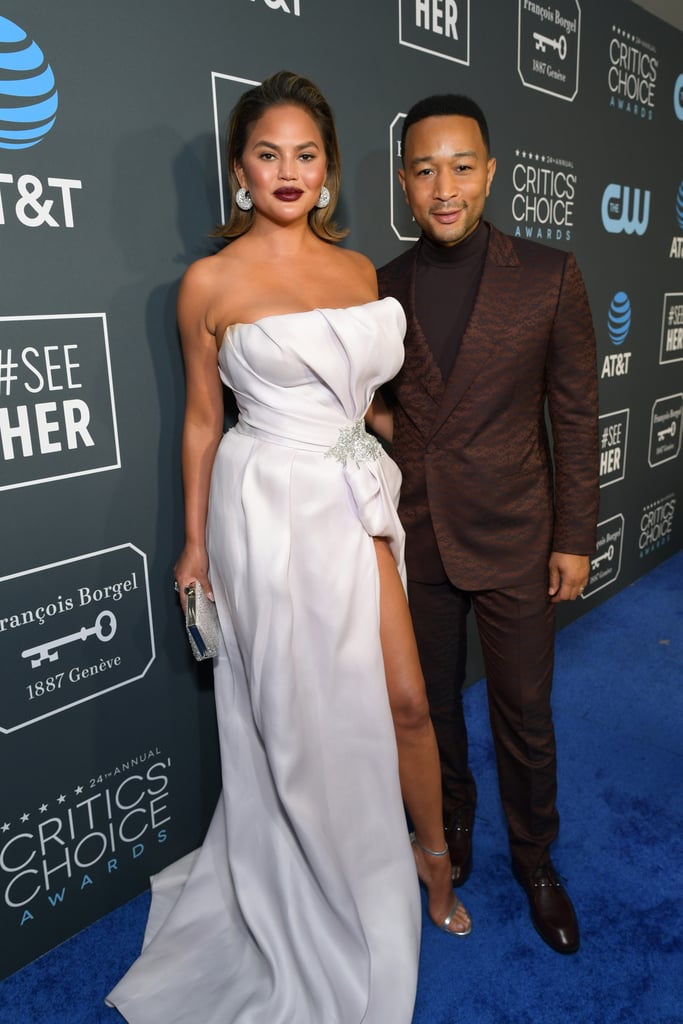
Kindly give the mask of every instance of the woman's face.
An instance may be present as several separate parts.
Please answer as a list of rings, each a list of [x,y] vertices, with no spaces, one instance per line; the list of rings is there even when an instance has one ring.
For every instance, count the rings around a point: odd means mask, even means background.
[[[303,108],[295,105],[277,105],[268,109],[251,128],[240,160],[235,161],[235,171],[241,186],[249,189],[256,212],[279,222],[287,223],[307,215],[317,202],[326,177],[327,163],[323,140],[315,122]]]

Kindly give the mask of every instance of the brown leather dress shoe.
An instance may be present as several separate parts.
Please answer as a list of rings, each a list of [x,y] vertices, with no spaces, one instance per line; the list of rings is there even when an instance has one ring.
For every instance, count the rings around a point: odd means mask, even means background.
[[[554,950],[560,953],[569,954],[576,952],[579,947],[579,927],[571,900],[563,886],[552,864],[549,862],[540,866],[529,875],[525,875],[517,865],[513,864],[513,871],[518,881],[525,891],[528,898],[532,923],[543,940]]]
[[[452,868],[452,881],[454,888],[463,885],[469,877],[472,867],[472,841],[473,811],[462,807],[452,814],[445,827],[445,834],[450,856]]]

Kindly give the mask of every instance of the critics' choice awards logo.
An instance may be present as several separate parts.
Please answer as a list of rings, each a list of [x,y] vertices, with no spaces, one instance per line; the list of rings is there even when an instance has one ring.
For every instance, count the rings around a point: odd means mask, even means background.
[[[624,479],[625,472],[629,419],[629,409],[624,409],[599,416],[600,454],[600,487],[604,487]]]
[[[291,14],[296,16],[300,16],[301,12],[300,8],[301,4],[301,0],[262,0],[268,8],[274,11],[279,11],[286,14]],[[256,0],[251,1],[256,3]]]
[[[3,685],[0,689],[0,732],[10,733],[146,676],[155,656],[146,555],[130,543],[39,567],[0,579],[0,661],[3,666]]]
[[[629,235],[635,234],[641,236],[646,232],[649,221],[651,190],[614,183],[610,183],[604,190],[601,205],[601,214],[603,226],[606,231],[613,234],[622,233]]]
[[[167,841],[172,817],[170,806],[171,757],[162,757],[158,747],[153,747],[80,784],[51,793],[34,807],[25,809],[9,820],[0,818],[0,888],[5,921],[3,934],[9,926],[25,926],[68,905],[77,893],[86,891],[91,899],[98,885],[106,885],[108,877]]]
[[[120,468],[120,456],[105,313],[46,316],[0,317],[0,491],[49,481]]]
[[[632,34],[616,26],[612,26],[612,34],[609,45],[609,58],[608,85],[611,108],[647,120],[652,120],[655,106],[655,94],[659,62],[656,56],[656,48]]]
[[[589,581],[581,597],[585,599],[605,587],[614,583],[618,577],[620,572],[624,531],[624,517],[620,513],[610,518],[598,523],[595,555],[591,558]]]
[[[571,239],[574,222],[574,207],[576,194],[577,176],[570,160],[532,152],[516,150],[512,178],[514,191],[511,210],[515,225],[515,236],[547,241],[566,241]]]
[[[665,293],[664,300],[659,363],[664,364],[683,360],[683,293]]]
[[[469,65],[470,9],[470,0],[398,0],[399,26],[399,44],[465,65]]]
[[[624,343],[630,331],[632,319],[632,310],[629,297],[625,292],[620,291],[615,294],[610,303],[607,319],[607,332],[611,343],[620,350],[606,354],[601,368],[601,379],[624,376],[628,374],[631,355],[631,351],[622,351],[621,347]]]
[[[683,180],[678,187],[677,193],[675,198],[674,209],[675,220],[679,230],[683,233]],[[670,258],[683,258],[683,234],[672,238],[669,254]]]
[[[58,104],[58,93],[52,69],[36,42],[32,41],[21,27],[0,16],[0,151],[25,151],[40,143],[55,125]],[[14,218],[24,227],[74,227],[73,192],[83,187],[80,179],[51,176],[44,182],[34,174],[14,168],[0,169],[0,226]]]
[[[532,0],[519,0],[518,23],[518,72],[525,87],[546,93],[571,102],[578,93],[579,74],[581,10],[578,0],[555,0],[552,6],[545,3]]]
[[[638,544],[640,557],[646,557],[670,542],[672,535],[677,501],[675,493],[670,493],[649,503],[643,507],[640,520]]]
[[[648,461],[651,468],[677,458],[681,450],[681,428],[683,412],[683,393],[678,393],[658,399],[652,406],[650,432]]]

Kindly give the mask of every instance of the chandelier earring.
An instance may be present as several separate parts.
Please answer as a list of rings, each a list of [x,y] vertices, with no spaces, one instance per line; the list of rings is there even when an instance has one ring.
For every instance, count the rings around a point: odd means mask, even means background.
[[[316,207],[321,209],[325,208],[329,205],[330,201],[330,193],[327,187],[323,186],[321,190],[320,195],[315,205]]]
[[[253,201],[249,192],[246,188],[242,187],[237,190],[234,197],[236,205],[243,211],[246,212],[253,208]]]

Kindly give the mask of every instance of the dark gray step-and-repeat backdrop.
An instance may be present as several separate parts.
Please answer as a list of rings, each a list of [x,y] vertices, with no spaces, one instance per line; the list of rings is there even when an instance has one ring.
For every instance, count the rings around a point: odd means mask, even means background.
[[[683,398],[683,36],[625,0],[416,0],[152,0],[119,4],[5,0],[0,7],[0,523],[3,551],[0,566],[0,926],[3,974],[8,974],[145,888],[148,876],[198,843],[214,805],[218,781],[210,670],[196,668],[189,654],[172,585],[172,566],[183,537],[179,452],[185,386],[174,315],[177,283],[188,262],[215,249],[209,235],[229,201],[222,188],[222,134],[230,107],[245,87],[286,66],[318,82],[336,111],[344,160],[341,218],[352,230],[347,242],[381,264],[409,245],[416,232],[396,183],[401,118],[413,101],[430,92],[471,93],[488,112],[498,169],[488,215],[502,230],[575,251],[585,274],[596,324],[602,399],[601,440],[602,509],[598,543],[584,600],[561,614],[565,622],[608,598],[681,547],[681,426]]]

